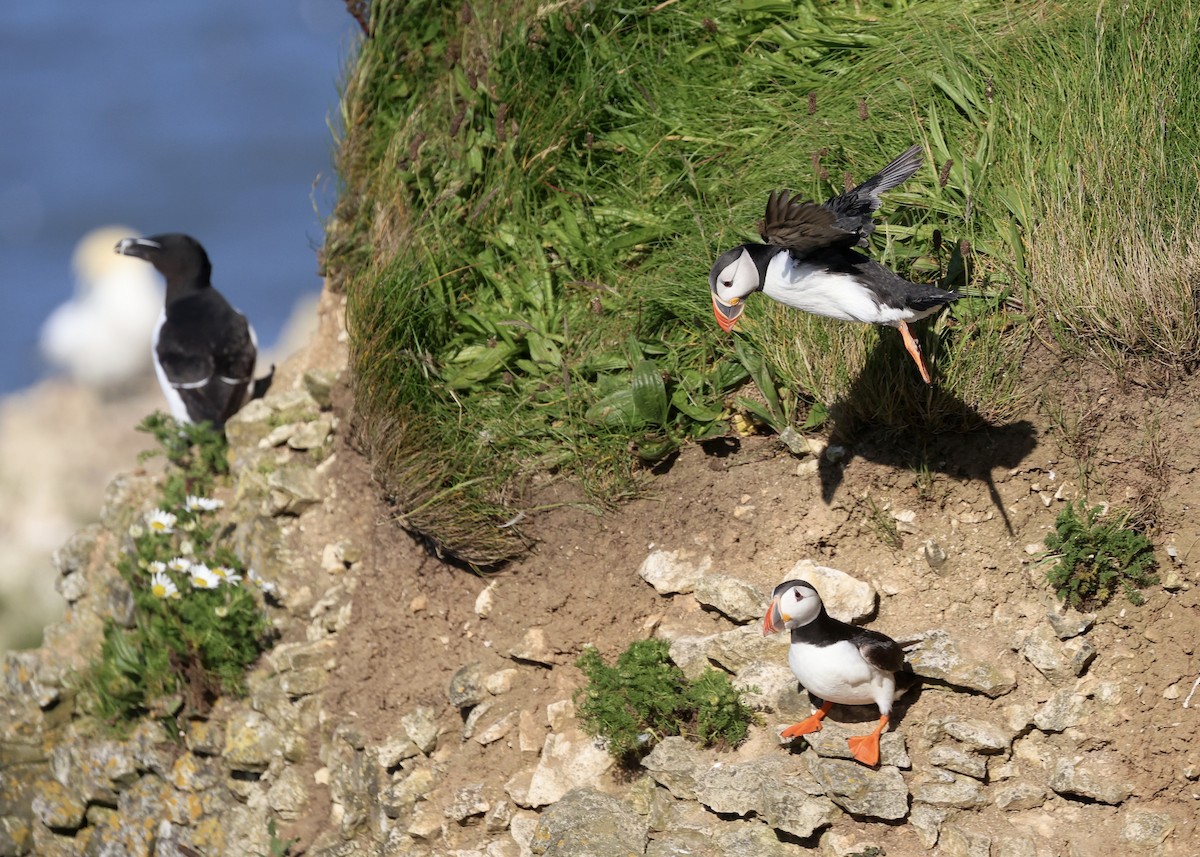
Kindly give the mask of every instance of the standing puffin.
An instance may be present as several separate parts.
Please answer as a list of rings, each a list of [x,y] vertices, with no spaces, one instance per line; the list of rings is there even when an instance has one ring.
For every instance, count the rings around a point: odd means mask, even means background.
[[[821,730],[821,722],[835,703],[853,705],[876,704],[881,714],[877,727],[867,735],[848,738],[848,743],[854,758],[864,764],[873,766],[879,763],[879,740],[888,723],[892,704],[897,695],[897,674],[905,670],[904,653],[896,642],[882,633],[841,622],[828,614],[816,589],[804,580],[789,580],[775,587],[763,624],[764,635],[790,629],[789,666],[804,688],[823,702],[820,709],[807,718],[781,731],[781,738],[792,738]],[[912,673],[903,672],[901,693],[911,684]]]
[[[166,280],[166,303],[153,332],[152,353],[156,374],[175,420],[184,423],[210,422],[219,429],[243,405],[255,371],[257,348],[256,336],[251,326],[210,283],[211,265],[204,248],[194,238],[177,232],[142,238],[124,238],[116,244],[115,252],[149,261]],[[254,395],[261,395],[270,383],[271,374],[254,384]]]
[[[875,226],[872,216],[881,204],[881,195],[913,176],[922,162],[921,146],[914,145],[863,184],[820,205],[812,201],[798,202],[785,191],[771,193],[759,231],[765,244],[748,243],[721,254],[712,267],[709,279],[715,318],[724,331],[730,331],[743,311],[745,299],[756,290],[785,305],[814,314],[849,321],[896,326],[925,383],[931,383],[931,376],[907,323],[926,317],[960,296],[955,292],[907,281],[853,248],[866,246]]]

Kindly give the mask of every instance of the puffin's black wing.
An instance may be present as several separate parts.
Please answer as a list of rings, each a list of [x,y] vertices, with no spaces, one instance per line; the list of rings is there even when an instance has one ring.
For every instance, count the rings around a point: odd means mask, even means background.
[[[878,669],[894,673],[899,672],[904,668],[904,654],[902,649],[895,641],[883,634],[867,629],[857,629],[854,642],[865,660],[872,666]]]
[[[906,181],[919,169],[923,159],[923,152],[919,144],[908,149],[876,174],[851,190],[827,201],[824,206],[835,213],[834,225],[838,228],[854,234],[858,246],[866,246],[868,236],[874,231],[875,225],[872,215],[880,207],[882,194]]]
[[[839,227],[836,223],[838,216],[836,211],[810,201],[798,202],[785,191],[772,191],[769,197],[764,218],[759,224],[759,231],[766,244],[785,247],[795,255],[802,256],[823,248],[834,246],[852,246],[857,239],[857,235]]]

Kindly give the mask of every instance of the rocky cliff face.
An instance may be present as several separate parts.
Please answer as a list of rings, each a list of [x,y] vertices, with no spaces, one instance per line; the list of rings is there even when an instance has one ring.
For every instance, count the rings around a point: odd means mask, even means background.
[[[740,469],[718,471],[697,452],[661,479],[661,495],[599,518],[569,505],[528,561],[490,581],[438,563],[398,531],[346,439],[349,416],[341,301],[327,294],[313,347],[281,369],[273,392],[238,415],[227,427],[235,475],[221,496],[239,554],[280,590],[269,614],[281,640],[250,674],[246,699],[222,699],[208,713],[184,712],[177,735],[150,719],[118,738],[77,711],[71,676],[96,652],[105,622],[130,623],[133,599],[113,564],[133,523],[147,510],[156,475],[137,471],[112,482],[98,523],[78,531],[55,554],[57,587],[69,606],[40,649],[6,655],[0,687],[0,855],[278,855],[286,842],[320,857],[409,854],[431,857],[798,856],[816,850],[831,857],[888,853],[1008,857],[1134,853],[1191,855],[1198,764],[1193,746],[1171,732],[1189,724],[1187,655],[1169,653],[1195,633],[1196,591],[1179,572],[1136,619],[1117,604],[1097,615],[1061,611],[988,515],[985,489],[918,516],[898,509],[894,526],[923,540],[910,555],[872,564],[873,547],[848,507],[781,502],[817,494],[810,467],[763,457]],[[733,675],[764,719],[734,752],[703,751],[680,738],[663,739],[634,771],[620,771],[577,721],[571,697],[583,680],[572,663],[586,640],[612,654],[647,633],[670,639],[672,658],[689,674],[713,664]],[[845,738],[868,730],[874,711],[836,707],[822,731],[780,747],[775,730],[810,711],[787,666],[785,637],[763,638],[758,624],[770,585],[790,575],[815,580],[832,614],[875,624],[910,645],[909,659],[924,683],[900,703],[876,770],[851,762]],[[1044,510],[1041,495],[1025,483],[1045,477],[1014,470],[1000,488]],[[838,542],[852,575],[817,546],[796,558],[790,534],[812,531],[814,545]]]

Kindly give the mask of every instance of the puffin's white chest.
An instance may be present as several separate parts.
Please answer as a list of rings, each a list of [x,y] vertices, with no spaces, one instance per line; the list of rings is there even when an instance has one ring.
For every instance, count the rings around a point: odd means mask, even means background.
[[[789,251],[775,254],[768,266],[763,285],[763,294],[788,306],[814,314],[849,321],[878,324],[891,324],[911,318],[913,314],[905,309],[881,304],[872,292],[851,275],[842,273],[833,273],[819,266],[803,262],[795,262]]]
[[[857,647],[848,641],[841,641],[828,646],[818,646],[794,641],[789,648],[789,665],[804,688],[820,699],[842,704],[875,704],[889,707],[894,695],[894,676],[871,667],[862,657]]]

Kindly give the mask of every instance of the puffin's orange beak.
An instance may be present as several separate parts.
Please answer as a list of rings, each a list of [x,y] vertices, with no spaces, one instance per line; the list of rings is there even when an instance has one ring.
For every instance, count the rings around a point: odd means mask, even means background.
[[[763,632],[764,636],[779,632],[790,617],[783,615],[779,605],[779,598],[775,597],[772,601],[768,608],[763,621]]]
[[[731,331],[744,309],[744,302],[735,298],[731,304],[724,304],[713,294],[712,299],[715,316],[718,324],[727,333]]]

